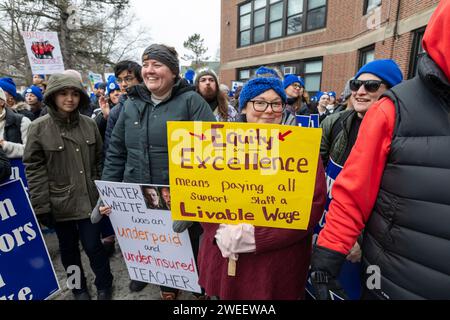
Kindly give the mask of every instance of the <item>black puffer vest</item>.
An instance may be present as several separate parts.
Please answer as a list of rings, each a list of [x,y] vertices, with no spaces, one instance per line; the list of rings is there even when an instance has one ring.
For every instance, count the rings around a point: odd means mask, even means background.
[[[420,60],[418,76],[395,87],[384,95],[394,102],[396,109],[396,123],[390,152],[382,179],[379,193],[371,216],[365,230],[363,249],[364,270],[371,265],[378,266],[381,274],[381,289],[370,291],[381,299],[450,299],[450,113],[450,84],[441,70],[429,57],[425,56]],[[364,275],[363,288],[367,280],[374,272],[370,272]],[[373,276],[369,282],[375,284]]]
[[[4,136],[3,138],[7,141],[15,143],[19,143],[22,144],[21,128],[21,124],[23,116],[17,113],[16,113],[8,108],[6,108],[5,126],[4,131]]]

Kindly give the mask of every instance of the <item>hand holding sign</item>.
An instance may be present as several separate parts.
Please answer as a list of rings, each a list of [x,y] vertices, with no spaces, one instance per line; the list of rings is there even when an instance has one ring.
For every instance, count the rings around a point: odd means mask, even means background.
[[[247,224],[230,225],[226,224],[220,224],[215,236],[216,242],[224,258],[229,258],[228,275],[235,276],[236,262],[238,259],[238,253],[246,253],[255,252],[256,248],[254,230],[254,226]]]

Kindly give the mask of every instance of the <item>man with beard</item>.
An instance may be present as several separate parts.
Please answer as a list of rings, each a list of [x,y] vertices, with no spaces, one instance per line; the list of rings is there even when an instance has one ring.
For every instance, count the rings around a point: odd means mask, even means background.
[[[195,83],[196,91],[207,101],[211,108],[218,122],[235,122],[238,118],[238,113],[233,107],[228,104],[228,100],[226,94],[219,90],[219,85],[216,73],[210,69],[203,69],[199,70],[195,79]]]

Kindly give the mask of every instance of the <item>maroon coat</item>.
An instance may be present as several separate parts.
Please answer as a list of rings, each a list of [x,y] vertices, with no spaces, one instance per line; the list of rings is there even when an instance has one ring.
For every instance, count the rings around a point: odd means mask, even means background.
[[[266,300],[294,300],[304,298],[304,292],[311,255],[312,247],[312,236],[314,227],[322,216],[326,200],[326,187],[325,174],[321,160],[319,159],[312,209],[308,231],[261,227],[255,227],[256,253],[239,254],[235,277],[228,276],[228,260],[222,257],[219,247],[215,244],[214,237],[218,228],[219,224],[201,223],[204,231],[198,256],[199,282],[209,296],[217,296],[224,300],[235,299]]]

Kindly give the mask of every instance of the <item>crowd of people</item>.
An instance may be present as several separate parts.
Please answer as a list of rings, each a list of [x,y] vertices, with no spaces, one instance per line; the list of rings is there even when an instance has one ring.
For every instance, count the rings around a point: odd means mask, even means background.
[[[344,260],[362,261],[362,299],[450,299],[450,192],[445,186],[450,183],[450,59],[447,55],[450,39],[438,35],[450,26],[450,2],[441,2],[432,17],[425,33],[423,43],[426,53],[419,63],[417,76],[405,82],[397,62],[390,59],[378,59],[364,65],[346,84],[339,98],[334,91],[319,91],[311,98],[300,75],[284,75],[275,68],[261,66],[250,80],[232,94],[222,88],[217,74],[212,69],[190,70],[181,76],[178,55],[174,48],[161,44],[152,44],[143,51],[141,63],[125,60],[117,63],[112,77],[95,85],[93,95],[89,96],[82,84],[80,74],[73,70],[47,78],[36,74],[31,86],[25,90],[23,100],[11,78],[0,78],[0,179],[6,180],[12,172],[8,159],[23,158],[32,205],[40,224],[56,230],[63,266],[67,268],[72,265],[82,266],[78,244],[81,240],[94,274],[98,299],[111,300],[114,281],[108,258],[114,250],[115,235],[108,217],[111,210],[100,201],[94,180],[143,184],[169,185],[169,169],[167,121],[215,121],[298,125],[296,115],[319,114],[322,137],[310,219],[307,230],[292,230],[240,224],[236,225],[175,221],[172,228],[177,232],[188,231],[197,265],[202,293],[194,295],[198,299],[304,299],[309,269],[316,299],[330,299],[333,292],[346,296],[337,279]],[[327,192],[325,170],[332,161],[343,168],[332,188],[333,198],[326,216],[326,223],[315,245],[312,236],[314,228],[323,216]],[[148,208],[170,210],[169,188],[142,187]],[[381,286],[368,288],[365,270],[374,265],[380,268]],[[91,298],[83,272],[81,287],[72,290],[75,299],[86,300]],[[178,289],[160,286],[161,298],[167,300],[177,299]],[[229,260],[236,260],[239,255],[239,267],[234,277],[227,274]],[[130,291],[141,291],[147,283],[132,280],[129,286]],[[95,209],[101,217],[99,224],[89,218]]]

